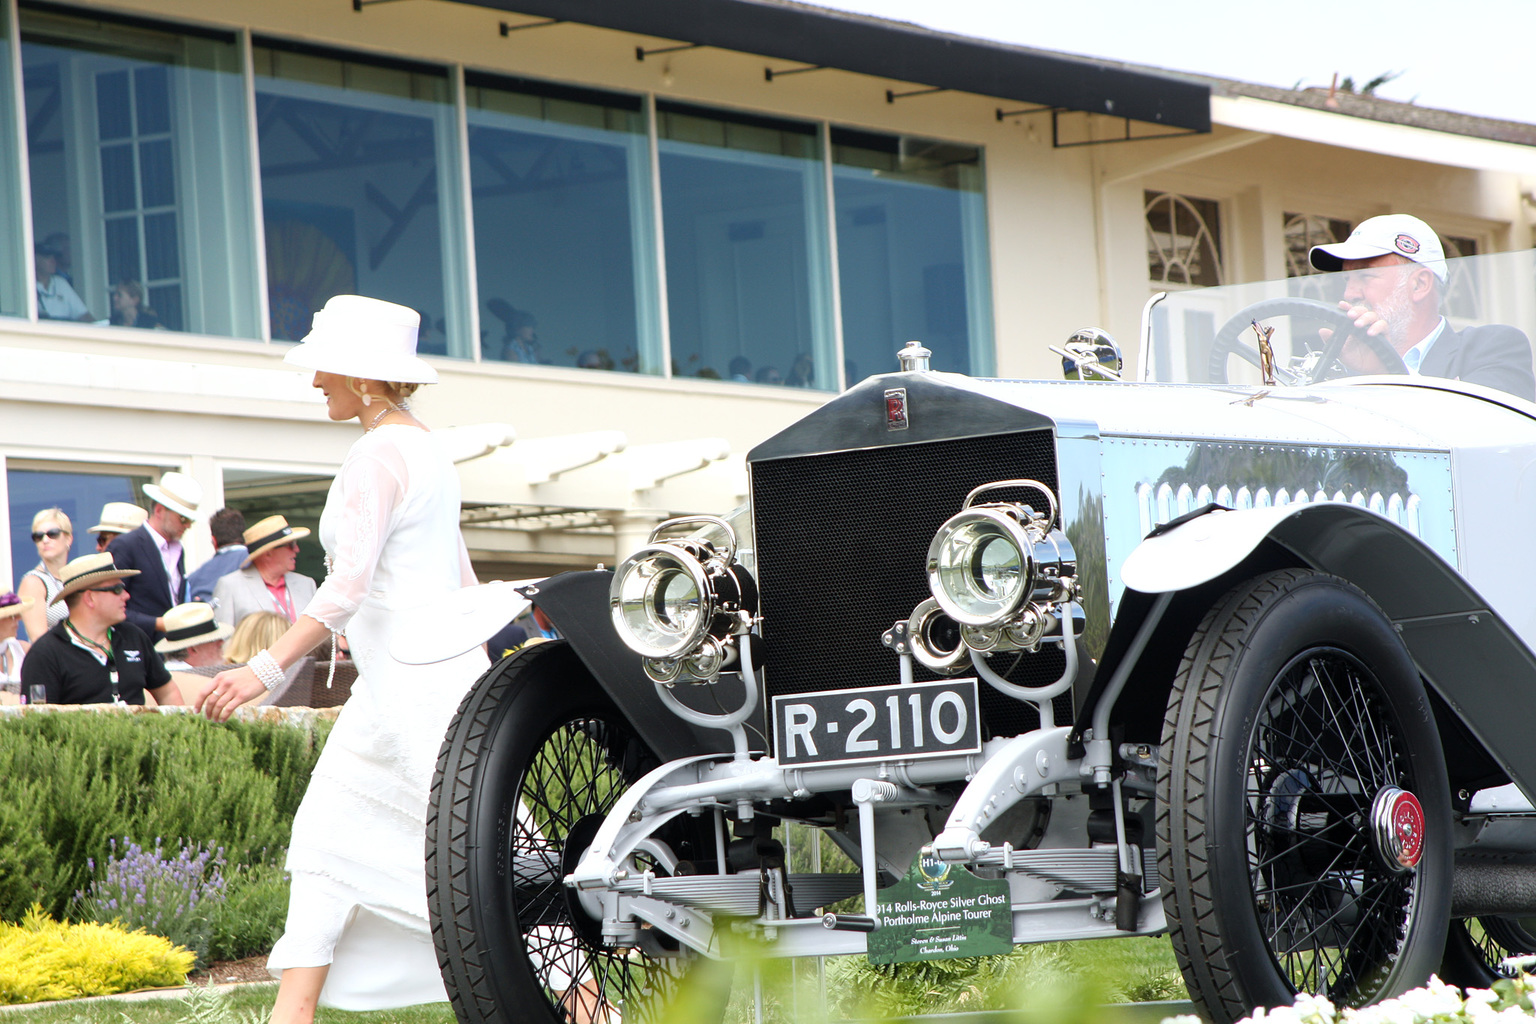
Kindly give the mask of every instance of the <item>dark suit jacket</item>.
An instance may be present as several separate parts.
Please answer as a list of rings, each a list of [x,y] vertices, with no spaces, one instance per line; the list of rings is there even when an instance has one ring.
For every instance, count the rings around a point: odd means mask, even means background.
[[[182,595],[172,595],[165,567],[154,540],[143,525],[114,539],[108,547],[117,569],[139,569],[140,575],[123,579],[128,592],[127,618],[157,642],[164,634],[155,630],[155,619],[161,617],[171,607],[186,600],[184,554],[178,559],[177,568],[183,579]]]
[[[1536,378],[1533,374],[1531,345],[1525,334],[1513,326],[1494,324],[1470,327],[1458,333],[1448,327],[1429,350],[1420,369],[1422,375],[1457,379],[1498,389],[1536,402]]]

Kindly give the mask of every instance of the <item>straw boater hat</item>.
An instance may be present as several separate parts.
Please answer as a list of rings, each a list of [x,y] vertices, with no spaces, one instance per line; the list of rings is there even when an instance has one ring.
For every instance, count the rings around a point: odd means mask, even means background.
[[[82,556],[67,563],[61,573],[63,586],[50,602],[55,603],[76,592],[102,583],[139,575],[139,569],[117,569],[111,552],[101,552]]]
[[[204,499],[202,488],[193,477],[177,472],[166,472],[162,476],[159,484],[145,484],[142,488],[143,492],[154,501],[188,518],[195,519],[201,518],[198,508]]]
[[[130,532],[143,524],[147,516],[147,511],[138,505],[127,502],[109,502],[104,505],[100,515],[100,521],[87,532],[98,533],[104,532],[120,534]]]
[[[216,621],[214,610],[211,605],[201,602],[191,602],[174,606],[164,613],[165,637],[154,645],[156,652],[167,653],[230,637],[234,628]]]
[[[304,527],[292,528],[283,516],[278,515],[263,519],[245,530],[243,535],[248,554],[241,564],[241,569],[249,566],[255,558],[273,547],[299,540],[310,535],[311,531]]]
[[[389,382],[427,384],[438,382],[437,371],[416,355],[420,315],[406,306],[357,295],[338,295],[331,298],[322,310],[314,314],[312,329],[299,345],[287,352],[283,361],[294,366],[357,378]]]
[[[21,598],[13,592],[0,593],[0,619],[18,616],[34,605],[34,598]]]

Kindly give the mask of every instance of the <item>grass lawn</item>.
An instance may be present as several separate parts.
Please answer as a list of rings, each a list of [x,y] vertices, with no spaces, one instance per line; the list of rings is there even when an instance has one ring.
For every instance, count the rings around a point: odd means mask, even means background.
[[[1104,1002],[1133,1002],[1187,998],[1167,937],[1129,938],[1019,947],[1009,957],[995,958],[972,975],[908,970],[891,980],[872,974],[859,957],[830,958],[826,969],[829,1013],[821,1013],[820,984],[813,959],[797,961],[792,973],[781,961],[764,964],[764,1024],[808,1024],[838,1017],[838,1006],[854,1007],[841,995],[854,986],[871,985],[894,994],[885,1012],[942,1012],[1027,1007],[1023,1017],[1039,1024],[1101,1018],[1093,1008]],[[189,997],[134,1000],[67,1001],[28,1011],[0,1011],[0,1024],[253,1024],[267,1020],[276,991],[275,982],[240,985],[222,998],[196,993]],[[455,1024],[447,1003],[406,1009],[359,1013],[321,1009],[317,1024]],[[739,970],[725,1024],[751,1024],[756,1018],[751,970]]]

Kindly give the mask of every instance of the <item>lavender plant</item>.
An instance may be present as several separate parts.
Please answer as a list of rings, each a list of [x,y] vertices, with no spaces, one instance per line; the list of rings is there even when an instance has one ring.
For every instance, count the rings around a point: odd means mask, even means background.
[[[111,850],[103,878],[93,882],[88,892],[78,895],[84,916],[101,923],[118,921],[130,929],[142,928],[148,933],[169,939],[195,953],[200,963],[206,960],[212,931],[213,914],[226,895],[224,848],[210,850],[199,843],[189,846],[183,841],[174,855],[165,850],[159,836],[150,851],[126,838],[108,841]],[[93,859],[88,865],[93,875],[97,869]]]

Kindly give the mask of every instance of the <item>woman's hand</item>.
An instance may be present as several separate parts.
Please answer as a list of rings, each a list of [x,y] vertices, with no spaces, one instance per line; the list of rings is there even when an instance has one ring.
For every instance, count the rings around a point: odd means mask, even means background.
[[[239,706],[267,691],[265,687],[252,669],[247,666],[220,672],[201,690],[193,706],[213,721],[222,722],[227,720]]]

